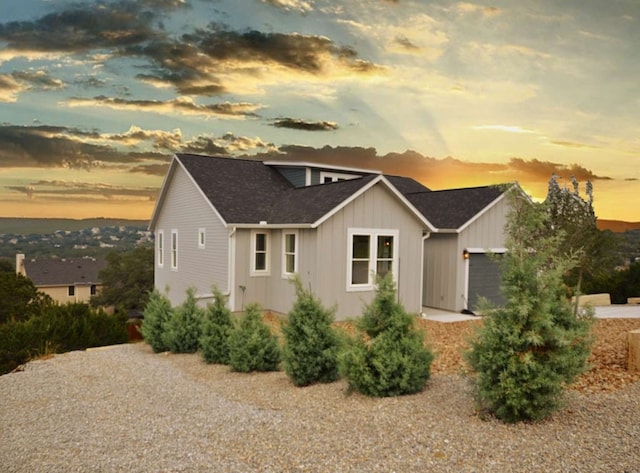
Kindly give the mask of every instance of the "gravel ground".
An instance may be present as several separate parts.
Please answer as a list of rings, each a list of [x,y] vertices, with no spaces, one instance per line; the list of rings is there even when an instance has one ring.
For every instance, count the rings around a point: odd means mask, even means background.
[[[505,425],[494,420],[482,420],[475,412],[465,379],[453,374],[434,374],[421,394],[394,398],[376,399],[345,393],[345,382],[301,388],[294,387],[282,372],[244,375],[229,372],[227,367],[205,364],[198,355],[153,354],[146,344],[130,344],[65,354],[27,364],[24,371],[0,376],[0,472],[394,472],[640,472],[640,381],[614,392],[594,393],[569,392],[567,406],[546,421],[534,424]]]

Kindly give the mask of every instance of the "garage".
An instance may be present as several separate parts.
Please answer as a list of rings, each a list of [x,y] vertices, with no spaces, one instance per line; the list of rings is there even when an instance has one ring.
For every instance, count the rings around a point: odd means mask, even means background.
[[[468,288],[467,292],[468,308],[475,310],[481,297],[488,299],[493,305],[503,305],[505,301],[500,292],[501,278],[501,273],[499,260],[502,252],[497,251],[490,255],[482,251],[467,250],[467,274]]]

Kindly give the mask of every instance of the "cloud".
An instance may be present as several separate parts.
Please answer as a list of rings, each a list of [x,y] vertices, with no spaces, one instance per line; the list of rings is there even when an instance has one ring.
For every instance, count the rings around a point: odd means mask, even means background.
[[[301,119],[289,118],[279,118],[273,124],[273,126],[281,128],[286,128],[309,131],[328,131],[335,130],[339,128],[335,122],[323,121],[306,121]]]
[[[263,3],[267,3],[277,8],[280,8],[288,11],[290,10],[297,11],[304,14],[309,12],[313,10],[313,2],[302,0],[259,0]]]
[[[276,152],[277,148],[274,144],[265,141],[257,137],[252,138],[248,137],[238,136],[230,132],[218,137],[207,135],[200,135],[184,143],[181,148],[182,152],[210,155],[232,155],[241,152],[249,152],[253,154],[257,151],[272,152]]]
[[[138,187],[118,186],[105,183],[69,181],[57,180],[41,180],[29,183],[27,186],[7,186],[7,189],[16,192],[24,193],[29,199],[62,199],[67,200],[76,197],[99,197],[111,200],[112,199],[135,198],[154,199],[158,191],[157,187]]]
[[[562,147],[582,149],[600,149],[603,147],[590,144],[576,142],[559,140],[550,141],[551,144]]]
[[[459,14],[463,15],[472,14],[479,14],[484,17],[493,17],[502,14],[502,10],[496,7],[490,6],[485,6],[467,2],[460,2],[454,5],[455,11]]]
[[[73,97],[59,103],[72,107],[91,107],[102,106],[117,110],[142,111],[161,113],[177,113],[183,115],[187,115],[211,117],[238,118],[257,117],[255,111],[261,109],[262,105],[247,103],[232,103],[228,102],[213,104],[198,104],[192,99],[188,97],[182,97],[168,101],[152,100],[131,100],[100,95],[92,98]]]
[[[50,90],[60,90],[66,87],[65,86],[64,82],[59,79],[53,79],[45,70],[26,70],[22,71],[14,71],[11,75],[18,81],[29,83],[32,88],[45,91]]]
[[[19,94],[26,89],[25,85],[16,80],[12,75],[8,74],[0,74],[0,102],[15,102]]]
[[[478,126],[473,126],[472,129],[477,130],[481,130],[498,131],[511,133],[528,134],[536,134],[537,132],[533,130],[528,129],[517,126],[505,125],[482,125]]]

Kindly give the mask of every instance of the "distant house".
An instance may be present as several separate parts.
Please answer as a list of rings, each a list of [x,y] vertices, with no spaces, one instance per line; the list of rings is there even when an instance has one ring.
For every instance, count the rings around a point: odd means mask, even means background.
[[[78,302],[88,303],[91,297],[99,292],[103,286],[97,273],[106,267],[106,262],[104,258],[83,257],[79,258],[49,258],[27,259],[24,254],[16,254],[16,272],[31,279],[38,290],[47,294],[59,303]]]
[[[392,273],[397,285],[399,298],[409,312],[419,313],[424,306],[456,311],[473,308],[480,295],[498,301],[499,271],[496,261],[487,254],[504,252],[504,225],[508,208],[505,185],[441,191],[432,191],[411,178],[385,175],[377,171],[303,163],[249,160],[178,154],[173,158],[160,192],[149,226],[155,234],[155,286],[163,293],[166,289],[173,304],[182,302],[187,288],[194,287],[198,298],[204,302],[212,299],[212,283],[229,295],[229,307],[236,312],[249,302],[259,302],[263,308],[285,313],[291,308],[296,294],[289,280],[296,272],[326,306],[337,306],[336,319],[360,315],[363,304],[373,299],[375,274]]]

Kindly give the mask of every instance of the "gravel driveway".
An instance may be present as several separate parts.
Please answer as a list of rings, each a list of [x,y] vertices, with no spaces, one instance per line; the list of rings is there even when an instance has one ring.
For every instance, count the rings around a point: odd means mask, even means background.
[[[230,373],[226,367],[204,364],[198,355],[153,354],[145,344],[130,344],[59,355],[49,360],[29,363],[24,371],[0,377],[0,472],[20,472],[373,472],[640,472],[640,382],[613,393],[585,395],[571,391],[566,408],[542,424],[504,425],[496,421],[483,421],[475,414],[465,381],[456,375],[434,375],[421,394],[395,398],[375,399],[345,394],[345,382],[296,389],[282,372],[250,375]]]

